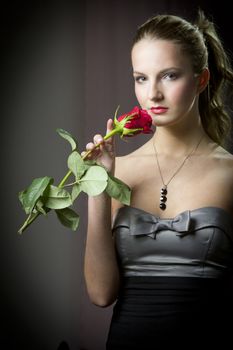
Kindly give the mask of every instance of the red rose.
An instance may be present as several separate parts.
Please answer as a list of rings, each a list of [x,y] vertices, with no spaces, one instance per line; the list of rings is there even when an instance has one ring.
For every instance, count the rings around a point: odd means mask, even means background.
[[[115,112],[114,119],[114,124],[113,129],[104,136],[104,140],[108,139],[114,135],[118,134],[122,138],[125,136],[133,136],[137,134],[144,133],[144,134],[153,133],[153,131],[151,128],[152,124],[152,120],[151,116],[147,112],[147,111],[140,108],[136,106],[129,112],[120,116],[117,119],[117,114],[119,107],[119,105]],[[84,154],[84,159],[94,150],[92,149]],[[100,144],[96,144],[95,147],[96,148],[100,146]]]
[[[131,111],[118,117],[117,120],[115,117],[114,121],[116,126],[119,127],[121,126],[122,130],[121,136],[132,136],[136,134],[142,133],[146,134],[151,133],[153,132],[151,128],[152,124],[152,119],[150,115],[148,114],[146,110],[141,109],[137,106],[135,106]]]

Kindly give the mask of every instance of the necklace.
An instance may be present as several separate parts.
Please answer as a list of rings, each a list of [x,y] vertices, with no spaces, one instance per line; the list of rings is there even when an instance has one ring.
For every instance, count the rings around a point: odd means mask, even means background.
[[[183,160],[179,166],[171,177],[168,181],[169,182],[165,183],[162,173],[158,158],[158,156],[155,144],[153,138],[153,144],[157,165],[163,186],[160,191],[160,206],[159,204],[160,209],[165,210],[166,208],[167,195],[168,191],[167,188],[169,184],[172,180],[182,168],[190,156],[196,151],[202,140],[203,136],[202,136],[195,147],[192,150]]]

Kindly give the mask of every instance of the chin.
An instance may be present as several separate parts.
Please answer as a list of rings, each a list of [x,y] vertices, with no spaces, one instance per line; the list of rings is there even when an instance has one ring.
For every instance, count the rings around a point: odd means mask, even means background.
[[[152,125],[157,126],[172,126],[180,122],[181,118],[177,116],[169,116],[167,115],[155,116],[153,114],[152,119]]]
[[[176,121],[172,120],[167,119],[169,118],[161,117],[153,117],[152,120],[152,125],[157,126],[167,126],[172,124]]]

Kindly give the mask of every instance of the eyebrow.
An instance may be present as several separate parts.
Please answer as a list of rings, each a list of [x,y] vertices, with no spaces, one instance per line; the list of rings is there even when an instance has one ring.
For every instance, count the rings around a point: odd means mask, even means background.
[[[180,71],[181,69],[182,68],[174,67],[168,67],[170,68],[166,68],[158,72],[158,74],[162,74],[168,71],[173,70]],[[145,75],[147,74],[137,71],[133,71],[133,74]]]

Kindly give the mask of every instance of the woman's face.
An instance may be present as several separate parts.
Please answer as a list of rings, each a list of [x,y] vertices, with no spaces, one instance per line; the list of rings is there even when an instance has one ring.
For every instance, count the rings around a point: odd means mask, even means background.
[[[135,81],[135,93],[141,108],[146,109],[153,119],[153,124],[157,126],[173,125],[182,120],[188,116],[192,116],[195,118],[199,115],[198,110],[199,80],[193,71],[190,58],[182,52],[180,45],[171,41],[156,39],[147,39],[142,39],[142,40],[135,44],[132,50],[132,57],[133,73]]]

